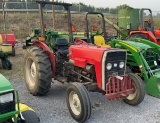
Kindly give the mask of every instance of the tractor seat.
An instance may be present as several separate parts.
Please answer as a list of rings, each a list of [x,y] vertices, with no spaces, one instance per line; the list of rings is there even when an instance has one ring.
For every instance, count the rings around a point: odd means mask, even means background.
[[[96,35],[98,36],[94,36],[94,44],[97,44],[95,45],[100,46],[106,48],[110,48],[110,46],[105,44],[104,36],[103,38],[101,35]]]
[[[69,53],[68,48],[69,43],[68,43],[67,39],[61,38],[57,38],[55,44],[58,48],[58,51],[62,54],[67,55]]]

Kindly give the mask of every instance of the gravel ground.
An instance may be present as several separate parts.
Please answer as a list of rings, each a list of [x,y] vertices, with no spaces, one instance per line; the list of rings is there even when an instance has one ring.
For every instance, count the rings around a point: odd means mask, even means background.
[[[19,91],[19,95],[22,103],[25,103],[33,108],[36,112],[39,117],[40,117],[41,123],[76,123],[71,117],[66,104],[66,94],[67,84],[62,84],[57,82],[53,83],[49,93],[45,96],[40,97],[36,96],[32,96],[28,91],[25,85],[23,74],[23,54],[26,51],[20,48],[16,48],[16,56],[14,57],[10,57],[11,61],[13,64],[13,70],[7,71],[8,70],[3,70],[1,64],[0,67],[0,73],[2,73],[13,85],[15,89]],[[160,99],[155,98],[150,96],[146,94],[144,101],[139,105],[134,107],[128,105],[123,102],[122,100],[113,102],[111,101],[106,100],[105,96],[100,95],[102,94],[90,92],[90,97],[92,105],[92,113],[90,118],[87,123],[142,123],[160,123]]]

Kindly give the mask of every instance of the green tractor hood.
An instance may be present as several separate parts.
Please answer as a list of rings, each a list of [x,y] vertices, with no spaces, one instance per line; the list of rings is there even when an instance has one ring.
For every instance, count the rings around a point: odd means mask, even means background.
[[[144,50],[148,50],[146,49],[152,48],[152,47],[146,44],[140,43],[140,42],[126,41],[123,41],[119,42],[124,44],[125,42],[125,44],[138,50],[139,51]]]
[[[0,94],[3,93],[14,90],[10,82],[1,74],[0,75]]]

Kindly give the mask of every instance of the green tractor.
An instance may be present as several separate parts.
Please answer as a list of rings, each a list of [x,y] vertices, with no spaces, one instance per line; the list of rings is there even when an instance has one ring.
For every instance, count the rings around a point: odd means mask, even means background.
[[[19,99],[18,92],[14,90],[10,82],[1,74],[0,75],[0,107],[0,123],[39,123],[40,121],[36,114],[35,114],[34,110],[26,105],[19,102]]]
[[[53,42],[55,42],[57,38],[61,38],[69,40],[69,36],[68,35],[64,33],[60,33],[55,31],[47,30],[45,29],[44,35],[48,38],[46,40],[49,45],[51,48],[55,47],[55,43]],[[32,45],[35,40],[36,42],[37,38],[39,40],[40,35],[41,37],[41,30],[36,28],[34,28],[33,27],[32,32],[25,40],[25,44],[26,43],[23,47],[25,49],[27,47]]]
[[[147,93],[155,97],[160,98],[160,60],[160,47],[156,44],[144,39],[136,38],[138,39],[134,39],[134,41],[125,41],[116,39],[112,40],[111,45],[111,47],[115,48],[119,48],[127,50],[127,65],[131,70],[133,72],[140,76],[141,76],[146,83],[146,86],[145,86]]]
[[[0,36],[0,58],[2,63],[2,67],[5,69],[10,70],[12,69],[12,64],[8,58],[8,55],[12,54],[12,45],[11,44],[7,44],[3,43],[1,35]]]

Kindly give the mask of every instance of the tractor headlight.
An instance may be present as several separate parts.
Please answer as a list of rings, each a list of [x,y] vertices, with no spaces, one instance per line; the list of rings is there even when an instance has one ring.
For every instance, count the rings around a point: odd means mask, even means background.
[[[124,62],[120,62],[119,64],[119,68],[123,68],[125,64]]]
[[[112,64],[111,63],[107,63],[107,67],[106,65],[107,70],[110,70],[112,68]]]
[[[14,93],[7,93],[9,94],[0,95],[0,103],[5,103],[13,101],[13,97],[14,99],[13,94]]]

